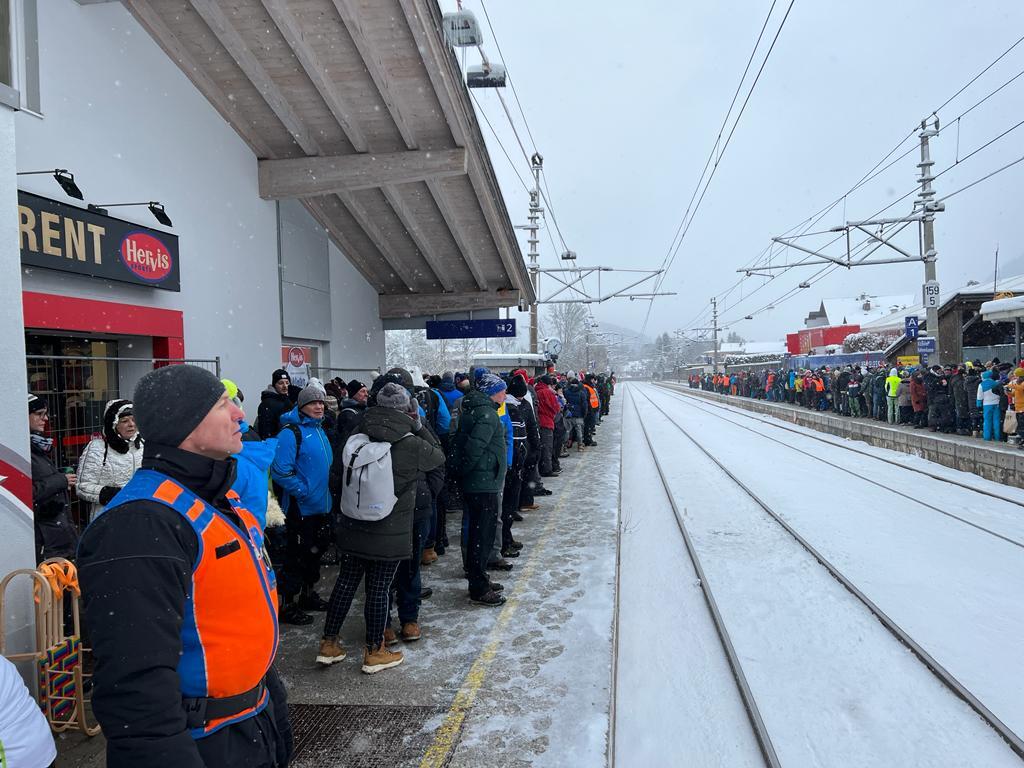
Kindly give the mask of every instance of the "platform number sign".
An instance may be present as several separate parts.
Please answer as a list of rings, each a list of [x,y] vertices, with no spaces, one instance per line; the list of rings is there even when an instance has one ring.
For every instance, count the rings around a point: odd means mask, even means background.
[[[940,287],[938,281],[928,281],[922,286],[923,300],[923,304],[926,309],[934,309],[939,307],[940,303]]]
[[[492,338],[512,338],[516,336],[516,321],[512,319],[482,319],[484,320],[425,321],[426,339]]]
[[[918,338],[919,330],[919,319],[915,316],[907,316],[905,319],[905,336],[909,339],[913,340]]]

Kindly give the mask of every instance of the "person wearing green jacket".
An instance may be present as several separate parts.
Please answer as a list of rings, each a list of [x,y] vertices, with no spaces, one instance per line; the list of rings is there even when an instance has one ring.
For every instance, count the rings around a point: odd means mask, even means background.
[[[506,599],[493,589],[486,568],[495,536],[499,494],[503,487],[507,466],[507,448],[504,427],[498,415],[498,410],[506,395],[506,383],[494,374],[484,374],[476,389],[469,390],[462,399],[462,411],[454,441],[451,468],[463,492],[464,510],[468,525],[467,564],[470,600],[483,605],[500,607]]]
[[[892,368],[888,376],[885,381],[887,410],[887,423],[892,424],[898,423],[897,393],[901,379],[896,368]]]

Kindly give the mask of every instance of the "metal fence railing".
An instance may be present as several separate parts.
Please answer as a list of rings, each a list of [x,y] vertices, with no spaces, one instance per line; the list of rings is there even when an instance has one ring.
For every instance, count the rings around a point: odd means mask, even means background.
[[[220,376],[220,360],[113,357],[42,355],[26,355],[28,391],[46,401],[49,415],[48,434],[54,438],[54,460],[58,467],[77,467],[78,461],[88,442],[95,436],[102,434],[102,416],[108,401],[121,398],[130,399],[139,378],[155,368],[172,364],[190,364],[205,368]],[[77,499],[73,499],[72,511],[76,519],[80,519]]]

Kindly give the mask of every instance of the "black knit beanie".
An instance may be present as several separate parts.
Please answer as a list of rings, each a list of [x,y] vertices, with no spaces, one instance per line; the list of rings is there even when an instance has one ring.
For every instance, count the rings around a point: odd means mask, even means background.
[[[177,448],[201,422],[225,392],[224,384],[210,371],[190,364],[174,364],[157,369],[142,377],[136,386],[134,394],[134,413],[138,429],[148,442]]]
[[[522,398],[526,396],[528,389],[525,379],[520,375],[516,375],[510,380],[508,387],[508,393],[517,398]]]
[[[271,380],[271,386],[275,385],[277,381],[283,378],[291,382],[290,375],[283,369],[278,369],[273,372]]]

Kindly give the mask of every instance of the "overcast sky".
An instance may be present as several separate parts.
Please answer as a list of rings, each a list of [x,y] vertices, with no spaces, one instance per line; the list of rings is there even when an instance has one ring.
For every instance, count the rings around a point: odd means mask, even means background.
[[[544,164],[554,209],[566,241],[583,265],[657,268],[664,259],[772,1],[768,0],[729,3],[484,0]],[[753,260],[771,240],[842,195],[913,128],[1024,34],[1024,2],[933,0],[797,0],[662,289],[679,294],[654,301],[647,334],[683,327],[739,278],[735,270]],[[1023,162],[951,200],[936,222],[939,279],[945,291],[972,279],[991,279],[996,245],[1003,265],[1023,257]],[[924,265],[914,264],[841,269],[751,321],[741,320],[811,277],[818,268],[792,269],[751,295],[766,280],[754,277],[730,295],[721,318],[748,339],[771,340],[800,328],[805,315],[825,296],[919,294]],[[959,114],[1024,68],[1024,42],[938,114],[949,126],[932,143],[937,172],[947,167],[960,157],[1024,119],[1024,75],[954,125]],[[846,199],[846,219],[866,218],[915,186],[916,151]],[[935,185],[941,197],[1024,154],[1024,125],[944,175]],[[485,125],[493,161],[514,223],[525,223],[529,197]],[[529,172],[495,92],[473,91],[524,179]],[[640,329],[648,303],[618,299],[593,307],[595,318]],[[756,72],[789,3],[779,0],[749,78]],[[485,27],[485,52],[492,61],[502,60],[485,21],[481,0],[464,0]],[[504,90],[528,152],[533,152],[509,89]],[[546,236],[542,236],[542,266],[555,266],[557,259]],[[896,241],[916,252],[917,230],[910,226]],[[820,223],[822,230],[843,222],[842,204]],[[909,213],[911,197],[885,215]],[[476,49],[466,50],[466,63],[480,63]],[[441,0],[444,10],[455,9],[455,0]]]

